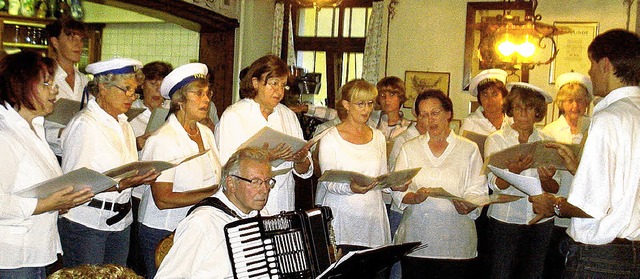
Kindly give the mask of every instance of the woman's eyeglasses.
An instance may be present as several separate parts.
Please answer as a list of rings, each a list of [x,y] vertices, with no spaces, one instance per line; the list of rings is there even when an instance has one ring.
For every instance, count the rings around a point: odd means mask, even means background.
[[[50,90],[54,92],[58,92],[59,88],[59,86],[53,82],[48,82],[44,81],[46,82],[42,82],[42,85],[49,89]]]
[[[136,94],[135,92],[136,88],[132,88],[128,86],[124,88],[123,88],[115,84],[111,86],[113,86],[118,89],[122,91],[128,96],[134,96],[137,100],[140,96],[140,94]]]
[[[290,89],[286,82],[279,82],[278,80],[274,79],[272,80],[268,80],[267,83],[270,86],[277,89],[277,88],[281,88],[285,90],[289,90]]]
[[[257,188],[261,187],[263,185],[268,185],[269,189],[273,189],[276,183],[276,179],[270,178],[265,180],[259,179],[249,179],[236,175],[230,175],[233,177],[249,183],[252,187]]]
[[[354,105],[360,109],[364,109],[366,107],[373,107],[375,103],[373,102],[375,101],[359,101],[354,103]]]

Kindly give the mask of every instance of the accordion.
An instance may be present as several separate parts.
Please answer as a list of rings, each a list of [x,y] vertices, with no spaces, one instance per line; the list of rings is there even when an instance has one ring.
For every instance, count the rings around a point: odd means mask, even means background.
[[[227,224],[224,229],[228,250],[233,272],[235,278],[314,278],[324,271],[331,263],[335,262],[335,249],[330,231],[331,211],[329,207],[322,207],[304,211],[284,212],[278,215],[265,217],[260,216],[244,219]]]

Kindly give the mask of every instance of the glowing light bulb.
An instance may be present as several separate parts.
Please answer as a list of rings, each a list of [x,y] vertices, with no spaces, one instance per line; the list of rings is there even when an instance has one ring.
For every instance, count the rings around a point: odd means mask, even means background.
[[[507,40],[505,40],[505,41],[499,44],[498,47],[499,52],[504,56],[509,56],[513,54],[516,50],[516,45],[511,42]]]
[[[527,41],[521,44],[517,47],[517,52],[522,56],[526,58],[528,58],[534,55],[536,49],[535,45],[527,40]]]

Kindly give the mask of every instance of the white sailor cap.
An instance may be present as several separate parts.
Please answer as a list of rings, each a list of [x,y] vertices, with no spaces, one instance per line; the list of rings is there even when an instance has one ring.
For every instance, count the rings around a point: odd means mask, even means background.
[[[109,74],[125,74],[134,73],[143,66],[141,62],[137,60],[128,58],[113,58],[111,59],[97,62],[87,65],[86,70],[87,72],[97,76]]]
[[[500,81],[504,84],[506,83],[506,79],[509,73],[501,69],[488,69],[482,71],[470,80],[469,91],[472,96],[477,97],[478,93],[478,86],[483,82],[492,80],[496,81]]]
[[[569,72],[561,75],[557,77],[555,84],[557,90],[559,91],[562,86],[569,83],[577,83],[583,85],[586,89],[589,97],[593,98],[593,87],[592,82],[589,76],[579,73],[573,72]]]
[[[507,90],[511,92],[511,91],[513,87],[518,87],[523,88],[537,92],[541,94],[544,98],[546,103],[550,103],[553,102],[553,98],[549,93],[538,87],[528,83],[522,82],[511,82],[506,85]]]
[[[175,69],[171,72],[164,78],[160,88],[161,95],[166,99],[171,99],[172,95],[178,90],[182,88],[191,82],[200,79],[205,79],[208,73],[208,69],[206,65],[201,63],[190,63],[181,66]]]

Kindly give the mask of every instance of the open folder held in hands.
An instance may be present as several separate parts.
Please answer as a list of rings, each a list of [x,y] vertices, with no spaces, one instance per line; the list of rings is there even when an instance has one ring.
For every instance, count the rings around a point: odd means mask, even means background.
[[[210,149],[206,149],[206,150],[180,160],[177,160],[177,162],[153,161],[137,161],[126,164],[119,167],[114,168],[103,173],[103,174],[112,178],[118,181],[139,174],[143,174],[148,172],[153,169],[158,172],[162,172],[163,171],[177,166],[183,163],[191,160],[209,152]]]
[[[457,200],[463,202],[470,207],[478,207],[496,203],[505,203],[512,202],[518,200],[522,198],[522,196],[509,195],[503,194],[497,194],[478,196],[473,198],[467,199],[453,195],[444,189],[440,187],[430,189],[430,197],[445,199],[453,200]]]
[[[58,191],[70,186],[74,187],[73,192],[77,192],[85,189],[90,188],[95,195],[110,188],[117,183],[114,179],[98,172],[87,168],[81,168],[63,175],[50,179],[32,186],[16,193],[17,196],[28,198],[45,198]]]
[[[396,171],[376,177],[371,177],[357,172],[338,170],[326,170],[319,179],[319,182],[324,181],[328,182],[349,183],[353,181],[360,185],[369,185],[375,181],[378,181],[378,185],[374,189],[381,189],[405,184],[408,181],[417,175],[421,168],[413,168],[404,170]]]
[[[508,168],[507,163],[514,161],[521,156],[529,154],[533,155],[534,162],[531,168],[550,166],[554,166],[558,170],[567,170],[563,160],[554,148],[545,147],[545,143],[557,143],[559,142],[544,140],[531,143],[524,143],[513,146],[492,154],[485,160],[484,169],[486,174],[489,170],[485,167],[489,165],[502,169]],[[574,144],[570,145],[566,145],[575,153],[580,155],[582,145],[578,144]]]
[[[319,141],[330,129],[328,129],[320,133],[308,141],[292,136],[288,135],[265,126],[237,148],[240,149],[247,147],[255,147],[262,148],[266,142],[270,149],[274,148],[282,143],[290,144],[292,152],[296,153],[304,148],[309,148]],[[277,166],[283,163],[284,160],[279,159],[272,162],[272,166]]]

